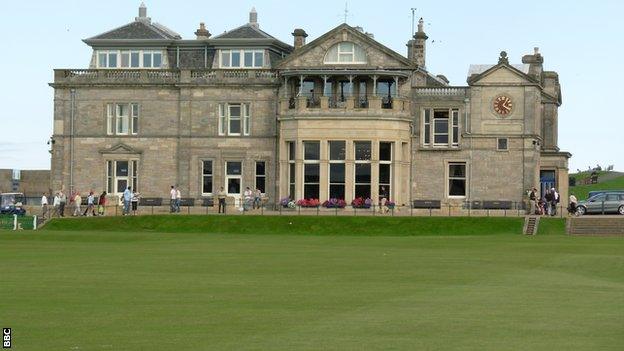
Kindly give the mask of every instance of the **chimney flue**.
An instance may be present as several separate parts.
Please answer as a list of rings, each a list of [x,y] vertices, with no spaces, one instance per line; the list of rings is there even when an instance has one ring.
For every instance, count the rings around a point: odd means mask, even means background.
[[[306,40],[307,34],[303,29],[298,28],[294,30],[292,34],[294,38],[294,48],[297,49],[305,45],[306,44]]]
[[[211,34],[205,27],[205,23],[203,22],[200,23],[200,27],[194,34],[196,35],[196,39],[199,40],[201,40],[210,39],[208,38],[212,35]]]
[[[255,7],[253,7],[249,14],[249,23],[252,27],[259,28],[258,19],[258,15],[256,11]]]
[[[144,2],[142,2],[139,8],[138,17],[135,18],[136,21],[149,22],[147,23],[151,22],[151,18],[147,17],[147,8]]]

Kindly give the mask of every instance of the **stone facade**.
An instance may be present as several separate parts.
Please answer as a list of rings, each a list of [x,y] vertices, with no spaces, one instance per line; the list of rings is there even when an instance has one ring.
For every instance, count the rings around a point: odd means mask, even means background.
[[[522,201],[529,187],[558,187],[563,201],[567,198],[567,162],[570,155],[557,148],[558,107],[562,101],[557,74],[543,70],[543,57],[537,52],[523,58],[524,66],[511,65],[503,52],[498,64],[472,67],[466,87],[451,87],[443,76],[434,76],[425,69],[426,37],[422,23],[408,46],[408,58],[398,54],[356,28],[343,24],[307,44],[305,31],[296,29],[294,48],[261,31],[255,17],[252,22],[213,38],[202,24],[195,40],[183,40],[140,14],[134,24],[104,34],[84,41],[95,49],[88,70],[56,70],[54,83],[54,141],[52,153],[52,188],[120,192],[118,188],[132,185],[148,197],[167,197],[169,186],[178,185],[185,197],[199,198],[211,196],[223,185],[231,196],[240,197],[244,188],[260,186],[271,202],[287,197],[295,200],[310,196],[324,201],[337,194],[348,202],[360,195],[379,201],[382,184],[389,198],[403,205],[415,200],[441,200],[444,204],[478,200]],[[330,151],[331,145],[342,147],[337,160]]]
[[[0,169],[0,193],[20,192],[25,194],[25,196],[34,198],[39,197],[44,193],[48,193],[50,186],[50,171],[46,170],[23,170],[15,172],[14,170],[8,169]],[[17,175],[18,179],[14,179]]]

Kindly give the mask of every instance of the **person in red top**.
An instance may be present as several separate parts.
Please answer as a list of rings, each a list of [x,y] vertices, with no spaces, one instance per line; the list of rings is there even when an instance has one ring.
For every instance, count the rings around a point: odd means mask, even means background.
[[[99,197],[98,204],[98,215],[100,216],[104,216],[105,212],[106,200],[106,196],[107,194],[105,190]]]

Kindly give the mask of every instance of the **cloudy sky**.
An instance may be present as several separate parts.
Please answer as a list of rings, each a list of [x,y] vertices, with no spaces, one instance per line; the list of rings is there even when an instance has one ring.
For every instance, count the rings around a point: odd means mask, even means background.
[[[444,2],[433,0],[415,1],[348,1],[348,24],[361,26],[378,40],[401,54],[405,54],[411,30],[411,8],[415,6],[418,17],[424,17],[429,38],[427,64],[431,73],[447,75],[453,85],[465,85],[469,64],[496,63],[500,50],[508,51],[512,63],[520,63],[521,57],[538,47],[545,58],[545,69],[558,71],[562,86],[564,103],[559,114],[559,144],[561,149],[573,153],[570,170],[585,169],[589,166],[614,164],[618,170],[624,170],[624,140],[624,114],[617,106],[624,96],[624,71],[621,63],[624,32],[620,17],[624,10],[624,2],[600,0],[584,2],[529,0],[518,2],[486,1]],[[53,68],[87,68],[91,51],[81,40],[132,21],[141,1],[118,0],[94,1],[55,0],[51,1],[12,1],[3,3],[0,20],[4,51],[0,58],[0,66],[3,70],[0,88],[0,131],[0,168],[49,169],[49,155],[46,143],[52,133],[53,91],[47,84],[53,81]],[[214,35],[246,23],[249,10],[254,5],[258,11],[261,28],[289,44],[292,40],[291,32],[296,27],[304,28],[312,40],[341,23],[344,17],[344,2],[327,0],[303,1],[239,1],[217,2],[198,0],[177,1],[152,0],[146,1],[149,16],[190,39],[200,22],[205,22],[208,29]]]

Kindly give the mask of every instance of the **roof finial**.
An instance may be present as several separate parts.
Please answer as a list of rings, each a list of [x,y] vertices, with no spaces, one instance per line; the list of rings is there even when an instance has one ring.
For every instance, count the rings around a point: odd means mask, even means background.
[[[258,15],[256,10],[253,6],[249,14],[249,24],[254,27],[257,28],[259,27],[258,20]]]
[[[500,54],[499,60],[499,64],[507,64],[508,66],[509,62],[508,55],[506,51],[502,51]]]
[[[418,32],[423,33],[424,33],[424,21],[422,17],[421,17],[418,22]]]

